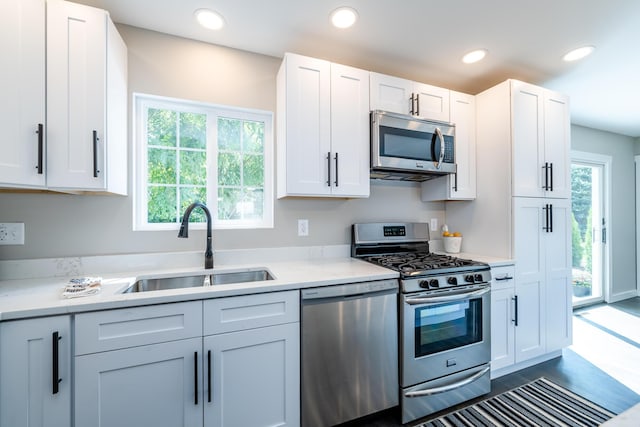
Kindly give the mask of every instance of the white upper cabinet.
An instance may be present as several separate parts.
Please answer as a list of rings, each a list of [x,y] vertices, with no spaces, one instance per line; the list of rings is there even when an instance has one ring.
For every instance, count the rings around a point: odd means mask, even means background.
[[[423,182],[421,192],[423,201],[458,200],[471,200],[476,198],[476,109],[474,96],[458,92],[451,91],[450,114],[451,121],[455,126],[455,158],[457,173]]]
[[[387,75],[370,72],[370,109],[387,111],[403,114],[408,114],[425,119],[446,122],[450,122],[450,90]]]
[[[278,166],[278,197],[295,196],[352,197],[368,197],[369,193],[369,72],[332,63],[327,61],[287,53],[277,76]]]
[[[45,0],[3,0],[0,4],[0,50],[4,64],[0,69],[0,126],[2,133],[0,140],[0,187],[18,187],[41,188],[45,186],[45,115]]]
[[[126,110],[127,106],[126,82],[127,57],[126,47],[106,11],[65,1],[49,1],[47,5],[47,163],[48,167],[47,184],[50,188],[74,191],[104,191],[123,195],[127,193],[127,160]]]
[[[569,164],[570,130],[568,99],[564,96],[543,88],[511,79],[513,162],[513,196],[535,197],[568,198],[570,194]]]

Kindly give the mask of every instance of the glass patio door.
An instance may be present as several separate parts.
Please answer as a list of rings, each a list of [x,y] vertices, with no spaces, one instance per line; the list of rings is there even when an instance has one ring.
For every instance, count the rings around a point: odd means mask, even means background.
[[[572,200],[572,273],[573,307],[603,301],[605,296],[605,280],[608,269],[606,252],[607,244],[607,198],[605,192],[606,170],[607,162],[605,158],[600,159],[596,156],[583,154],[573,153],[571,168]]]

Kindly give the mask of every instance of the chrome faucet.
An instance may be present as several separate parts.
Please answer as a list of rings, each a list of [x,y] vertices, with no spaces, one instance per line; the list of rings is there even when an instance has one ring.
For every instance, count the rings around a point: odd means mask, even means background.
[[[205,254],[205,269],[212,269],[214,264],[213,258],[212,241],[212,221],[210,212],[206,206],[206,205],[200,202],[195,202],[188,206],[183,216],[178,236],[180,238],[188,238],[188,230],[189,218],[194,208],[199,207],[204,211],[207,221],[207,242]]]

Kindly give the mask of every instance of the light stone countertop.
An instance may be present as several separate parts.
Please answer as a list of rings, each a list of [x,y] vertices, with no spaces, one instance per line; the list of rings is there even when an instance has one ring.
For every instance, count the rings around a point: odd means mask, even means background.
[[[202,265],[203,256],[201,252],[138,254],[17,261],[0,261],[0,321],[147,305],[300,289],[358,282],[399,278],[399,273],[350,257],[350,245],[320,247],[273,248],[250,250],[234,250],[217,252],[215,256],[216,265],[212,271],[193,266]],[[138,280],[153,277],[173,277],[259,269],[268,269],[275,280],[122,294],[124,290]],[[63,298],[62,293],[70,278],[83,276],[102,277],[101,292],[96,295],[73,298]],[[485,262],[494,267],[514,264],[513,260],[490,257],[474,254],[460,253],[453,256]]]
[[[62,298],[62,290],[71,277],[35,278],[0,281],[0,321],[119,308],[241,295],[281,291],[375,280],[398,278],[398,273],[360,260],[345,257],[232,265],[222,265],[211,270],[183,268],[108,274],[100,275],[103,280],[100,294],[74,298]],[[250,270],[265,267],[274,276],[274,280],[256,282],[122,294],[121,292],[137,280],[152,277],[172,277],[178,275],[195,275],[221,271],[235,271]]]

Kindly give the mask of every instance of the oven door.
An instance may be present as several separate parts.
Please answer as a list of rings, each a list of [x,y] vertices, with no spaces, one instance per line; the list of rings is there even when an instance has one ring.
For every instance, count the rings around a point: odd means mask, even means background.
[[[374,111],[372,115],[372,131],[371,135],[372,151],[372,169],[379,169],[402,170],[445,174],[456,172],[454,149],[454,126],[446,123],[431,122],[393,113]]]
[[[490,362],[490,285],[482,285],[453,290],[449,292],[406,294],[402,295],[402,317],[403,331],[401,335],[402,344],[402,362],[401,369],[402,387],[408,387]]]

